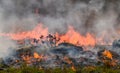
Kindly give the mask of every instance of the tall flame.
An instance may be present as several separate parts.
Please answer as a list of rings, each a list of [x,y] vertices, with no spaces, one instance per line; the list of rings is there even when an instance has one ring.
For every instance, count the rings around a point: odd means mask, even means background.
[[[57,35],[60,39],[60,41],[58,43],[66,42],[71,43],[77,45],[90,46],[94,46],[96,42],[94,37],[89,33],[86,34],[86,36],[82,36],[81,34],[74,30],[72,26],[69,26],[69,29],[66,34],[62,35],[61,36],[57,34]]]
[[[80,33],[74,30],[72,26],[69,26],[69,28],[67,32],[65,34],[61,35],[57,32],[56,33],[58,34],[54,34],[57,36],[55,37],[61,39],[56,43],[58,44],[63,42],[67,42],[75,45],[90,46],[94,46],[96,43],[95,38],[89,33],[86,34],[86,36],[81,35]],[[38,24],[38,26],[36,26],[33,30],[24,32],[14,33],[6,33],[8,34],[4,33],[0,33],[1,36],[7,36],[14,40],[22,40],[27,38],[31,38],[40,39],[41,35],[42,36],[46,37],[47,36],[49,32],[48,33],[48,28],[43,28],[42,24],[43,25],[44,24],[39,23],[41,24]]]
[[[16,33],[7,33],[9,34],[1,33],[0,35],[3,36],[7,36],[14,40],[22,40],[28,38],[32,38],[39,39],[41,35],[42,36],[47,36],[48,34],[48,29],[47,28],[43,28],[42,24],[41,23],[39,24],[31,31],[22,32]]]

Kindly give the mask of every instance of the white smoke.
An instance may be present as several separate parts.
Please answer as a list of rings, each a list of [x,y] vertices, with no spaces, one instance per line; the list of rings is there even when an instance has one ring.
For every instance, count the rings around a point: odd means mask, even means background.
[[[8,39],[1,37],[0,38],[0,58],[4,58],[4,59],[9,56],[13,54],[13,50],[14,52],[17,46],[17,44],[14,44],[16,43]]]

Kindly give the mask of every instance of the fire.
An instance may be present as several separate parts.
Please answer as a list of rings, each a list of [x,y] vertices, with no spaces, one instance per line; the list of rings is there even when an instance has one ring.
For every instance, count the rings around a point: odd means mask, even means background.
[[[76,71],[75,67],[73,63],[69,58],[65,56],[64,59],[67,63],[72,65],[71,68],[73,71]]]
[[[81,34],[74,30],[72,26],[69,26],[69,29],[66,34],[62,35],[56,34],[56,36],[60,38],[60,41],[58,43],[66,42],[71,43],[75,45],[79,45],[88,46],[95,46],[96,42],[94,37],[89,33],[86,34],[86,36],[82,36]]]
[[[3,36],[7,36],[14,40],[22,40],[27,38],[31,38],[40,39],[40,36],[47,36],[48,34],[48,29],[47,28],[43,28],[42,24],[41,23],[39,24],[31,31],[22,32],[16,33],[7,33],[9,34],[1,33],[0,35]]]
[[[29,56],[22,56],[22,59],[28,64],[32,63],[31,62],[31,57]]]
[[[94,37],[89,33],[86,34],[86,36],[81,35],[79,32],[75,31],[73,27],[71,26],[70,25],[68,31],[64,34],[62,34],[62,35],[57,32],[56,33],[55,35],[57,39],[61,39],[55,44],[58,44],[64,42],[71,43],[72,44],[82,46],[80,45],[85,46],[95,46],[96,42]],[[37,25],[33,30],[24,32],[14,33],[7,33],[9,34],[1,33],[0,35],[3,36],[7,36],[12,39],[15,40],[22,40],[27,38],[28,40],[28,38],[31,39],[31,38],[40,39],[41,35],[42,36],[46,37],[47,36],[49,32],[48,33],[48,28],[43,28],[43,26],[41,25],[44,25],[40,23],[40,24]]]
[[[112,55],[110,51],[109,50],[105,50],[103,53],[103,55],[109,58],[110,59],[112,59]]]
[[[73,66],[70,68],[74,71],[76,71],[75,66]]]
[[[24,61],[28,64],[30,64],[37,61],[45,60],[47,57],[42,55],[39,55],[36,51],[35,53],[34,51],[33,56],[26,55],[22,55],[21,57],[23,60]]]
[[[40,58],[39,54],[35,52],[34,54],[34,58]]]
[[[41,59],[46,58],[42,56],[44,55],[40,55],[36,52],[34,52],[33,57],[37,59]]]

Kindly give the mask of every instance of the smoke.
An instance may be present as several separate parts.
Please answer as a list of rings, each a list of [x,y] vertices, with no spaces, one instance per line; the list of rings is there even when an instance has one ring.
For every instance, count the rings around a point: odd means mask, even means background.
[[[42,22],[46,27],[48,27],[50,32],[53,33],[57,32],[64,33],[67,31],[68,25],[72,25],[76,30],[83,34],[85,34],[88,32],[96,34],[96,36],[98,36],[102,35],[101,31],[102,33],[104,31],[109,33],[110,32],[110,34],[108,34],[106,38],[115,36],[119,36],[115,33],[120,26],[118,26],[119,24],[120,16],[119,18],[120,5],[120,1],[118,0],[0,0],[0,32],[16,32],[27,31],[32,29],[36,26],[38,22]],[[11,40],[5,39],[0,39],[0,44],[1,52],[5,53],[8,55],[9,50],[8,48],[14,44],[15,45]],[[0,54],[0,58],[2,56],[4,56]],[[4,44],[3,42],[4,40]],[[5,49],[2,49],[3,48]]]
[[[14,44],[16,43],[8,39],[1,37],[0,38],[0,51],[1,49],[0,54],[0,58],[4,58],[4,59],[11,55],[12,55],[15,50],[15,49],[17,46],[17,44]]]
[[[70,25],[74,26],[75,29],[82,33],[91,32],[101,31],[103,31],[97,28],[102,28],[106,30],[109,28],[109,29],[113,29],[115,26],[119,24],[120,23],[117,23],[119,19],[119,9],[120,11],[119,4],[119,0],[114,1],[112,0],[58,0],[30,0],[26,1],[22,0],[5,0],[7,1],[1,0],[0,9],[1,15],[0,13],[1,27],[2,31],[6,32],[10,31],[11,32],[18,32],[28,30],[30,30],[36,26],[38,22],[42,22],[46,27],[48,27],[51,32],[55,32],[57,31],[61,32],[65,32],[68,25]],[[18,28],[20,29],[16,31],[16,28]],[[38,13],[40,14],[35,14]],[[109,25],[111,26],[106,26]],[[5,25],[7,26],[4,26]]]
[[[0,31],[5,32],[15,32],[26,31],[32,29],[33,29],[33,26],[34,28],[36,23],[37,25],[37,20],[34,14],[32,14],[31,10],[30,12],[31,8],[30,10],[29,5],[32,5],[32,2],[27,3],[27,2],[16,0],[9,0],[3,1],[5,0],[0,0],[1,1],[0,4],[0,29],[1,29]]]
[[[41,17],[41,22],[48,27],[50,31],[54,32],[58,31],[59,32],[65,32],[68,25],[70,25],[74,26],[75,29],[81,33],[84,34],[88,32],[95,33],[97,35],[101,35],[97,33],[99,33],[105,31],[107,31],[112,30],[114,33],[114,29],[116,32],[116,27],[114,27],[119,25],[119,9],[119,0],[118,1],[108,0],[76,0],[48,0],[43,0],[42,5],[40,9],[40,15],[44,17]],[[43,9],[43,13],[42,11]],[[119,28],[118,26],[117,28]]]

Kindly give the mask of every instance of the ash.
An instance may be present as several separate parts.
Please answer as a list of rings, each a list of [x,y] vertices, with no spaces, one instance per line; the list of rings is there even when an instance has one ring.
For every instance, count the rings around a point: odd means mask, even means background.
[[[8,57],[9,58],[4,59],[4,61],[1,57],[1,64],[4,64],[8,66],[19,67],[23,64],[26,64],[28,66],[35,66],[45,68],[54,68],[58,67],[63,68],[65,66],[69,67],[76,66],[74,67],[83,66],[100,66],[105,65],[113,67],[119,65],[120,63],[120,55],[117,50],[119,50],[120,47],[119,40],[117,41],[116,39],[113,43],[113,45],[97,45],[94,47],[89,47],[89,50],[86,50],[84,46],[78,46],[68,43],[64,42],[56,45],[56,40],[52,35],[51,37],[50,35],[46,37],[50,39],[44,40],[31,39],[21,40],[23,42],[17,41],[19,46],[16,48],[18,48],[13,55]]]

